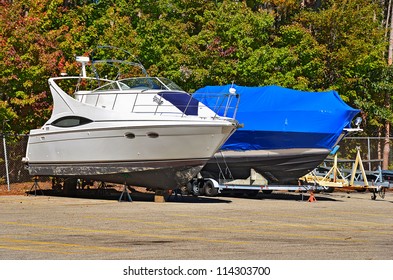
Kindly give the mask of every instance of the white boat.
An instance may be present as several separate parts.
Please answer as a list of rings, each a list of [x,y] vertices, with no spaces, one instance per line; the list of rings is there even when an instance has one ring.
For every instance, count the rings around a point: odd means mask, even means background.
[[[218,116],[215,112],[193,98],[168,79],[147,76],[113,80],[86,77],[85,66],[90,59],[80,56],[78,61],[82,62],[82,77],[58,77],[49,79],[49,84],[54,104],[51,118],[40,128],[31,130],[24,160],[31,176],[51,176],[63,178],[74,178],[139,186],[157,190],[174,189],[184,185],[194,177],[237,128],[238,123],[232,118]],[[79,88],[73,93],[73,97],[67,94],[70,79],[77,79]],[[100,85],[90,89],[86,89],[93,84]]]

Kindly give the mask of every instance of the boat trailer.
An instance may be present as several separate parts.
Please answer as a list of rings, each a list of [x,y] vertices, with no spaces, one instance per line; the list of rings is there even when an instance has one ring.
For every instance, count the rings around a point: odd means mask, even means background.
[[[333,192],[336,188],[350,190],[354,190],[361,192],[368,190],[373,193],[371,199],[376,200],[377,194],[384,200],[386,189],[391,187],[389,181],[383,181],[382,170],[373,171],[365,171],[360,154],[360,149],[358,146],[356,158],[351,170],[341,169],[338,166],[337,154],[334,154],[333,166],[324,172],[320,172],[317,168],[308,174],[298,179],[298,185],[287,185],[271,184],[260,174],[253,169],[250,172],[250,176],[246,179],[225,179],[222,175],[218,181],[212,178],[206,178],[198,177],[193,179],[188,185],[183,192],[185,194],[213,196],[227,192],[232,192],[236,194],[245,194],[249,196],[257,195],[261,191],[265,194],[269,194],[274,191],[307,192]],[[371,181],[368,179],[372,177]]]

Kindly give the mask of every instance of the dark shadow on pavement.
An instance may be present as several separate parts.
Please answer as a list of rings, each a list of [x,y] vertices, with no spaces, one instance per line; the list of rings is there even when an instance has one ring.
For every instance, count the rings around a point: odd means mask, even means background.
[[[119,200],[123,192],[114,189],[110,189],[100,190],[96,189],[82,190],[77,190],[71,194],[66,194],[63,192],[50,189],[46,189],[42,190],[40,189],[38,190],[32,190],[25,192],[29,196],[37,196],[41,195],[48,196],[67,197],[74,198],[90,199],[111,200],[117,200],[120,202],[130,202],[127,198],[127,195],[123,195],[122,200],[120,201]],[[166,199],[166,203],[230,203],[233,201],[220,197],[215,197],[191,196],[171,195]],[[148,192],[144,193],[136,191],[131,189],[129,193],[131,197],[132,201],[139,201],[154,202],[154,193]]]
[[[252,197],[247,196],[247,195],[242,196],[236,195],[238,196],[232,196],[234,197],[246,199],[263,200],[278,200],[299,201],[303,201],[307,202],[310,197],[310,193],[289,192],[277,191],[278,192],[274,192],[267,194],[260,192],[256,196]],[[333,201],[342,202],[342,200],[338,199],[336,198],[338,197],[332,197],[328,195],[330,194],[319,194],[317,193],[313,195],[315,196],[316,201]],[[230,195],[221,195],[224,197],[230,197]]]

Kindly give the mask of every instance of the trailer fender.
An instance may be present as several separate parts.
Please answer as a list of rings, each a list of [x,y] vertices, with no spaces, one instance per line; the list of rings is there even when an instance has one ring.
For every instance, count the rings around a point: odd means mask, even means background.
[[[220,191],[220,190],[218,182],[213,179],[209,178],[205,178],[207,179],[204,179],[204,185],[203,187],[205,195],[208,196],[212,197],[217,195]]]

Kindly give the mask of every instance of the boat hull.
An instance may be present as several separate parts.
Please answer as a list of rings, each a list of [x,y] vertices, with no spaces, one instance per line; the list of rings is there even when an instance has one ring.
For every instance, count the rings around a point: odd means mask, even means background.
[[[45,132],[41,129],[31,131],[27,150],[28,170],[32,176],[47,176],[70,177],[116,183],[124,183],[156,189],[173,189],[185,184],[199,172],[204,165],[236,128],[228,122],[200,123],[187,121],[168,124],[168,120],[159,125],[155,121],[151,126],[144,122],[117,122],[106,122],[94,123],[73,130],[47,126]]]
[[[269,182],[269,184],[290,184],[297,183],[297,179],[311,171],[323,161],[331,151],[327,149],[303,148],[298,148],[294,149],[260,150],[234,151],[223,151],[217,152],[213,158],[205,165],[201,172],[202,176],[208,178],[212,178],[216,180],[233,178],[238,179],[245,179],[249,177],[252,169],[263,175]]]
[[[34,176],[42,175],[69,178],[75,178],[94,181],[98,181],[137,186],[142,186],[153,189],[171,189],[184,185],[202,169],[208,159],[191,159],[193,160],[161,161],[129,162],[109,162],[101,163],[97,162],[80,164],[66,164],[62,163],[58,164],[29,164],[30,174]]]

